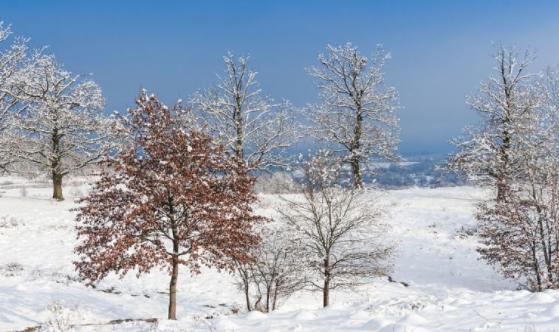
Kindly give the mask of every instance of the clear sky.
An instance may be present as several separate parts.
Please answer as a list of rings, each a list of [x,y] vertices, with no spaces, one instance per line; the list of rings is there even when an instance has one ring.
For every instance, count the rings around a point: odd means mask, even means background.
[[[458,135],[465,124],[475,123],[476,118],[465,104],[465,96],[475,93],[481,81],[489,75],[493,67],[491,56],[497,43],[535,50],[538,57],[532,69],[541,70],[545,65],[559,65],[559,1],[360,1],[356,0],[242,1],[110,1],[106,0],[76,1],[22,1],[9,0],[0,3],[0,18],[13,26],[16,34],[30,37],[34,46],[46,45],[68,69],[76,73],[94,73],[93,78],[102,86],[107,102],[107,111],[124,110],[131,105],[140,88],[145,88],[156,93],[169,104],[178,98],[187,99],[194,91],[211,86],[215,81],[215,75],[223,70],[222,57],[228,50],[240,55],[250,55],[264,92],[277,99],[286,98],[299,107],[317,100],[317,92],[304,68],[316,63],[316,57],[326,44],[340,44],[350,41],[370,56],[376,44],[381,43],[393,56],[386,68],[388,83],[398,89],[400,95],[402,138],[401,152],[406,153],[435,152],[449,152],[448,139]]]

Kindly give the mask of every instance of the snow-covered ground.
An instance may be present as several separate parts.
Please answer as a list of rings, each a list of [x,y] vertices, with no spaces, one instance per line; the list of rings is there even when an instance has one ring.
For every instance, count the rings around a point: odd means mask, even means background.
[[[75,242],[73,200],[88,189],[80,180],[65,187],[66,201],[57,203],[49,199],[50,189],[43,184],[26,182],[13,178],[0,178],[0,330],[20,330],[47,322],[51,325],[71,323],[80,331],[391,331],[559,331],[559,292],[550,291],[538,294],[515,290],[515,284],[501,278],[480,260],[475,251],[477,239],[458,231],[472,226],[472,205],[484,195],[482,190],[471,187],[397,190],[384,193],[380,200],[386,211],[383,217],[392,226],[389,236],[398,246],[392,279],[409,283],[409,287],[382,279],[351,291],[336,291],[332,295],[330,308],[322,309],[320,293],[300,292],[282,304],[279,310],[270,314],[243,312],[243,300],[230,275],[209,270],[192,277],[184,269],[179,277],[178,321],[166,321],[168,276],[163,272],[156,271],[137,280],[133,274],[121,280],[112,276],[94,289],[77,282],[72,263]],[[108,321],[127,318],[159,318],[156,323],[135,321],[103,326]],[[272,213],[276,200],[275,196],[262,196],[262,212]]]

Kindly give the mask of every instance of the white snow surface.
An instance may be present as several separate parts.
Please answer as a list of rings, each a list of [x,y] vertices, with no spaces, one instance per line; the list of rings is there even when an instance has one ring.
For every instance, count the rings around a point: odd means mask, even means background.
[[[392,227],[387,238],[397,244],[392,279],[409,283],[409,288],[382,278],[352,290],[336,290],[331,296],[332,305],[325,309],[321,308],[321,294],[303,290],[287,300],[274,313],[245,312],[243,298],[231,275],[207,269],[192,277],[184,267],[179,275],[177,321],[166,321],[168,276],[165,271],[155,271],[138,279],[133,272],[123,279],[113,276],[103,281],[94,289],[79,282],[72,263],[75,258],[73,251],[76,240],[74,229],[75,199],[87,191],[86,179],[78,179],[65,184],[66,201],[60,202],[51,201],[49,184],[5,177],[0,179],[0,331],[15,331],[42,324],[46,330],[55,325],[70,326],[72,331],[389,331],[559,331],[559,291],[536,293],[516,289],[516,284],[502,278],[481,260],[475,250],[479,243],[475,236],[460,237],[458,229],[471,227],[474,223],[472,215],[474,204],[486,194],[482,189],[471,187],[440,188],[436,189],[415,188],[389,191],[370,198],[385,207],[384,220]],[[259,212],[272,215],[279,199],[272,195],[262,195]],[[110,320],[158,318],[157,322],[130,321],[118,324],[107,324]]]

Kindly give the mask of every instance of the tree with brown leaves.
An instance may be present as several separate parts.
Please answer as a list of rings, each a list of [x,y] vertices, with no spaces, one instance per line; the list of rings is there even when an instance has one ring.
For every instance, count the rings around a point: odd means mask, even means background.
[[[185,130],[183,118],[188,114],[179,104],[170,110],[153,96],[147,96],[145,92],[139,96],[136,108],[129,111],[131,117],[126,123],[132,136],[133,147],[118,157],[112,170],[105,171],[94,185],[90,194],[81,201],[82,205],[79,210],[77,232],[81,242],[75,249],[80,258],[75,264],[82,278],[92,283],[105,277],[112,271],[122,276],[132,269],[140,275],[158,267],[168,269],[171,274],[168,319],[176,319],[176,288],[179,266],[188,266],[193,273],[199,273],[202,265],[219,269],[231,269],[233,260],[243,261],[248,259],[248,249],[258,244],[259,240],[252,227],[263,219],[253,214],[251,206],[256,200],[253,190],[253,178],[247,174],[244,163],[224,153],[224,148],[213,143],[210,137],[195,130]]]

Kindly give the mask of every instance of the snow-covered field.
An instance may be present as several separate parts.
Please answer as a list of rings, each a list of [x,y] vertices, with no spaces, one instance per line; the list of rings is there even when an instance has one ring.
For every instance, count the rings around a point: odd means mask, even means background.
[[[59,203],[49,199],[50,189],[43,184],[26,182],[13,178],[0,178],[0,326],[0,330],[21,330],[47,322],[51,325],[71,323],[79,331],[391,331],[559,331],[559,292],[549,291],[538,294],[515,290],[515,284],[501,278],[489,267],[479,260],[475,251],[477,239],[458,231],[472,226],[472,205],[485,194],[482,190],[470,187],[427,189],[410,189],[385,192],[380,200],[386,211],[383,217],[392,227],[389,236],[398,246],[392,279],[409,283],[409,287],[382,279],[351,291],[337,291],[332,294],[332,306],[322,310],[320,293],[300,292],[282,304],[279,310],[270,314],[243,312],[242,296],[236,288],[230,275],[208,269],[198,276],[189,276],[184,268],[179,278],[178,321],[166,321],[168,276],[163,272],[156,272],[138,279],[132,274],[121,280],[115,277],[105,280],[96,289],[87,287],[77,281],[72,262],[75,243],[73,201],[87,190],[87,186],[78,181],[65,187],[66,201]],[[274,196],[262,196],[262,212],[271,214],[276,200]],[[136,321],[105,325],[108,321],[128,318],[158,318],[157,323]]]

